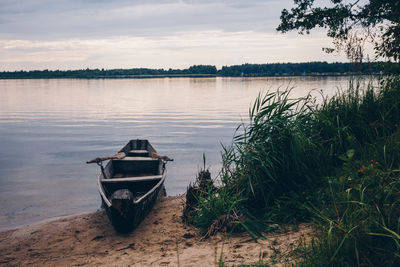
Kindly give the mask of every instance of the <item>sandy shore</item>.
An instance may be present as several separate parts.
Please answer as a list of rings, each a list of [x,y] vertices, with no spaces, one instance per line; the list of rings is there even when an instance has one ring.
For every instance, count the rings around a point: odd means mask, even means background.
[[[227,266],[256,263],[262,257],[266,262],[279,258],[279,254],[285,253],[295,246],[300,238],[310,235],[311,229],[308,225],[300,225],[298,230],[285,233],[266,235],[266,239],[257,244],[246,234],[236,234],[229,238],[221,233],[204,241],[196,229],[181,223],[183,196],[174,196],[160,199],[149,215],[134,232],[127,235],[116,234],[103,211],[78,215],[6,231],[0,232],[0,266],[7,266],[160,266],[216,266],[221,255]]]

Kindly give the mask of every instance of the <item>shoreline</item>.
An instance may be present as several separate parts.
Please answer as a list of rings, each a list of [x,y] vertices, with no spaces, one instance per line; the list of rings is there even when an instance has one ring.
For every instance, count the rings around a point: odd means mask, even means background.
[[[17,229],[22,228],[37,225],[51,222],[64,219],[67,219],[71,217],[74,217],[82,215],[92,214],[96,212],[101,210],[101,208],[98,208],[98,209],[90,211],[85,211],[74,213],[67,214],[63,215],[60,215],[48,218],[43,219],[38,221],[34,221],[30,223],[23,223],[19,225],[16,225],[2,228],[1,226],[0,228],[0,233],[2,232],[14,230],[19,230]]]
[[[229,239],[226,234],[220,233],[207,239],[203,238],[195,227],[184,224],[181,219],[184,197],[179,195],[160,198],[151,212],[131,234],[119,234],[114,231],[103,210],[65,216],[47,221],[25,226],[10,230],[0,231],[0,265],[5,266],[55,266],[97,265],[108,266],[122,265],[127,266],[177,266],[179,261],[180,266],[214,266],[221,256],[226,264],[249,264],[257,262],[261,256],[265,260],[276,256],[274,251],[278,249],[283,252],[295,247],[299,240],[308,236],[312,231],[311,226],[306,224],[299,225],[298,230],[284,233],[274,233],[266,235],[266,240],[260,240],[256,244],[246,233],[232,234]]]
[[[174,75],[128,75],[106,76],[82,77],[67,76],[65,77],[44,77],[46,76],[40,77],[0,77],[0,80],[41,80],[39,79],[47,80],[56,79],[54,80],[67,79],[90,80],[104,80],[127,79],[150,79],[173,78],[280,78],[303,77],[316,77],[320,78],[329,77],[338,77],[355,76],[353,75],[362,76],[381,76],[381,73],[362,74],[354,73],[348,72],[350,73],[318,73],[296,74],[282,74],[260,75],[229,76],[227,75],[201,74]]]

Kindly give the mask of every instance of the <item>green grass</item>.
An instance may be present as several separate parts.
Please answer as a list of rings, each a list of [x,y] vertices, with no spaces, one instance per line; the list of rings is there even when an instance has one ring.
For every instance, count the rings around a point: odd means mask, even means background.
[[[322,140],[326,140],[325,149],[334,156],[330,165],[335,167],[333,172],[323,177],[325,183],[318,191],[319,196],[330,196],[323,203],[315,202],[304,203],[305,207],[312,213],[311,217],[318,232],[314,243],[299,251],[300,257],[299,266],[400,266],[400,130],[399,126],[400,118],[400,86],[398,78],[391,78],[381,82],[381,86],[376,93],[369,87],[363,94],[358,90],[351,90],[347,93],[325,101],[324,105],[317,111],[316,124],[321,130]],[[335,117],[337,124],[333,124]]]
[[[242,196],[245,200],[244,206],[247,211],[259,217],[266,212],[266,208],[274,206],[280,209],[294,208],[292,204],[282,200],[291,196],[293,192],[305,192],[297,197],[306,198],[306,193],[312,191],[319,186],[319,177],[318,162],[322,160],[321,149],[310,130],[310,119],[314,105],[310,97],[294,100],[289,99],[290,90],[282,92],[271,93],[258,97],[250,112],[250,125],[241,125],[241,134],[236,135],[232,146],[224,148],[223,161],[223,168],[221,174],[221,179],[224,186],[230,192],[234,192]],[[293,216],[285,218],[290,222],[297,219]],[[304,215],[304,210],[298,213],[300,219]],[[276,214],[269,214],[268,218],[279,216]]]
[[[221,186],[218,193],[203,194],[196,209],[195,224],[204,229],[208,229],[226,217],[225,223],[237,225],[239,230],[246,230],[255,238],[272,223],[284,224],[308,221],[313,223],[318,233],[310,244],[304,244],[296,250],[299,266],[400,266],[400,78],[395,76],[382,79],[377,87],[372,86],[372,82],[366,83],[356,79],[351,81],[347,90],[317,105],[311,96],[299,99],[290,99],[290,90],[259,95],[249,112],[250,123],[239,126],[231,146],[223,147],[222,156],[223,166],[220,174]]]

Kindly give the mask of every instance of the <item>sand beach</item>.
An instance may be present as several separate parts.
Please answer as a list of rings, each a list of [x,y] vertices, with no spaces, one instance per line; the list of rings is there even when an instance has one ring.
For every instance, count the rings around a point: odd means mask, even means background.
[[[183,223],[181,218],[184,198],[182,195],[161,198],[150,213],[135,231],[129,234],[122,235],[115,232],[108,220],[103,210],[60,218],[54,220],[0,232],[0,266],[7,266],[216,266],[221,257],[227,266],[256,263],[261,257],[266,261],[273,259],[278,261],[277,266],[286,265],[284,261],[279,264],[279,255],[286,253],[296,246],[301,238],[307,238],[311,231],[310,225],[300,225],[297,230],[281,233],[267,234],[265,239],[256,243],[245,233],[235,234],[230,237],[226,234],[219,234],[206,239],[202,237],[197,229]]]

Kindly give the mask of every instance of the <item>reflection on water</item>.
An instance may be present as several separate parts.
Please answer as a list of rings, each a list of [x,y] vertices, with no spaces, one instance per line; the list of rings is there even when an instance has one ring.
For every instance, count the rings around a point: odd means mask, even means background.
[[[71,79],[31,80],[0,80],[0,228],[7,228],[34,222],[61,215],[98,209],[100,202],[96,187],[96,180],[99,169],[92,165],[86,165],[85,161],[94,157],[112,154],[121,148],[128,140],[138,138],[149,139],[158,152],[176,159],[166,167],[168,171],[165,187],[169,195],[183,193],[189,182],[194,180],[197,170],[202,164],[202,152],[206,154],[207,164],[215,177],[220,166],[220,143],[229,144],[238,124],[247,120],[248,108],[260,91],[275,90],[279,87],[284,88],[293,87],[292,96],[304,96],[312,89],[331,95],[339,87],[345,88],[348,78],[344,77],[313,78],[309,77],[300,78],[187,78],[88,80]]]

